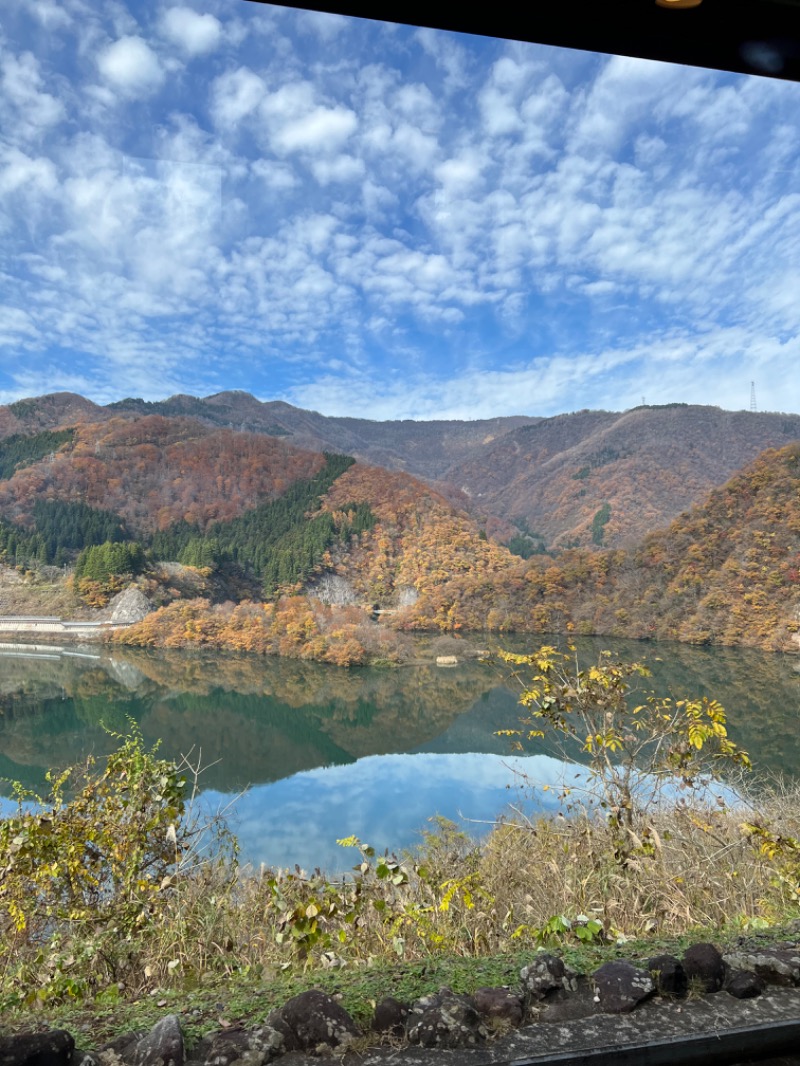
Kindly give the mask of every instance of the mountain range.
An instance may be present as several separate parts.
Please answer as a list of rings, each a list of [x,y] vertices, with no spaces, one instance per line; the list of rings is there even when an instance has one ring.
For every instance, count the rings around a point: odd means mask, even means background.
[[[381,421],[326,416],[278,401],[262,402],[247,393],[234,391],[201,398],[179,395],[157,403],[128,398],[102,407],[76,394],[62,393],[28,399],[0,408],[0,438],[71,426],[154,416],[192,420],[204,426],[269,436],[304,450],[339,452],[388,470],[404,472],[427,482],[454,504],[480,519],[490,532],[507,541],[515,531],[531,537],[534,544],[555,547],[592,544],[595,515],[607,505],[602,542],[605,546],[631,545],[703,498],[767,448],[780,447],[800,438],[800,415],[726,411],[713,407],[683,405],[643,406],[624,412],[584,411],[547,418],[512,416],[472,421]]]
[[[472,422],[382,422],[325,416],[232,391],[201,399],[181,395],[155,404],[130,398],[104,407],[67,392],[0,406],[0,559],[29,571],[55,563],[71,576],[75,610],[97,609],[131,579],[158,609],[129,633],[133,643],[173,646],[203,642],[346,664],[401,654],[403,630],[576,631],[795,650],[800,598],[800,500],[797,465],[800,416],[680,405],[637,408],[624,412],[583,411],[540,420],[517,416]],[[13,604],[23,603],[16,581]]]

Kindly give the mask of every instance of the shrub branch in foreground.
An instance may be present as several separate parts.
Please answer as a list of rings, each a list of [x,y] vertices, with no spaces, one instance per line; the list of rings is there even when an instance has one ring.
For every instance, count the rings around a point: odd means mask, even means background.
[[[643,850],[634,828],[635,822],[652,844],[647,820],[650,813],[666,806],[702,805],[710,801],[724,805],[723,793],[709,787],[733,771],[750,770],[750,758],[728,737],[725,711],[715,699],[674,699],[636,692],[630,680],[650,677],[650,672],[643,663],[615,661],[609,652],[602,652],[598,662],[582,669],[574,657],[574,648],[565,653],[545,644],[530,656],[501,652],[501,658],[515,667],[522,689],[519,703],[530,712],[521,721],[522,729],[503,730],[500,734],[517,738],[555,736],[567,761],[577,748],[581,760],[587,763],[588,781],[582,788],[563,786],[562,799],[589,805],[605,814],[618,861],[625,864],[633,850]]]
[[[139,996],[157,987],[192,987],[208,976],[264,978],[282,969],[364,965],[380,960],[420,961],[442,953],[465,956],[495,955],[545,944],[563,946],[652,933],[673,937],[697,927],[759,927],[797,914],[800,855],[797,794],[773,792],[730,806],[688,787],[671,803],[639,792],[617,760],[649,753],[656,768],[663,764],[689,780],[701,770],[695,755],[719,752],[734,766],[745,760],[726,742],[723,711],[710,704],[627,704],[627,682],[639,669],[603,661],[594,671],[568,673],[566,661],[545,648],[528,659],[509,659],[517,667],[535,666],[536,675],[522,697],[537,724],[556,727],[571,741],[582,740],[601,802],[577,804],[569,817],[499,822],[480,843],[443,821],[436,824],[415,856],[380,855],[353,836],[339,842],[355,853],[356,863],[346,876],[238,867],[235,841],[222,823],[203,827],[192,815],[193,770],[146,751],[138,734],[120,738],[120,748],[106,759],[52,776],[50,796],[38,798],[17,787],[18,811],[0,824],[0,1009],[75,998],[102,1001]],[[667,733],[656,735],[633,724],[644,720]]]

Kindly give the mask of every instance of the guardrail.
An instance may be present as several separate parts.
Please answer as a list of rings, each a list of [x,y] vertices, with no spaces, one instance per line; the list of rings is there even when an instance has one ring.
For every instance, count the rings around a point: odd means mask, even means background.
[[[54,632],[61,633],[73,631],[89,631],[98,632],[126,627],[132,623],[107,620],[102,621],[90,620],[67,620],[53,616],[0,616],[0,632],[12,632],[16,631],[31,632]]]

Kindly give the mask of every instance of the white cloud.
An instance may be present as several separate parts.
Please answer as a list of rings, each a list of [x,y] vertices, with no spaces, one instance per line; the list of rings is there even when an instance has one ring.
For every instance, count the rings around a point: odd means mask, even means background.
[[[98,67],[102,76],[118,91],[127,97],[136,98],[149,95],[157,91],[163,83],[165,75],[157,56],[144,39],[138,36],[124,36],[101,51],[97,59]]]
[[[275,92],[267,95],[261,103],[260,112],[267,128],[270,144],[279,155],[285,155],[295,152],[312,152],[316,154],[332,154],[338,152],[355,131],[358,124],[357,115],[350,109],[340,105],[326,106],[316,102],[313,86],[306,81],[283,86]]]
[[[14,345],[27,338],[38,338],[38,331],[31,316],[22,309],[6,305],[0,305],[0,345]]]
[[[700,337],[686,331],[646,338],[635,346],[589,350],[564,356],[550,354],[502,371],[476,367],[451,367],[449,373],[436,374],[410,366],[406,359],[395,363],[399,374],[351,372],[347,375],[326,376],[311,384],[290,389],[285,396],[291,403],[332,414],[355,414],[378,419],[407,418],[469,419],[491,417],[499,412],[547,415],[582,408],[618,410],[639,404],[643,394],[650,404],[681,402],[704,404],[712,401],[733,410],[744,408],[749,400],[749,382],[758,378],[760,410],[796,410],[800,393],[792,383],[780,378],[780,367],[800,342],[800,329],[784,342],[764,342],[753,329],[717,329]],[[721,362],[727,367],[723,381],[719,381]]]
[[[443,193],[446,198],[455,197],[471,191],[480,181],[486,162],[479,151],[473,149],[462,152],[457,156],[446,160],[438,165],[434,170],[435,177],[441,184],[443,188]]]
[[[62,29],[70,25],[72,21],[70,13],[66,10],[64,5],[56,3],[55,0],[27,0],[28,9],[47,31],[53,31]]]
[[[266,89],[263,80],[247,67],[240,67],[236,70],[227,72],[214,81],[212,88],[211,111],[215,124],[223,128],[235,126],[256,109],[265,94]]]
[[[614,405],[627,390],[678,399],[726,396],[727,372],[750,380],[749,358],[794,389],[790,344],[800,331],[796,273],[800,223],[797,85],[378,25],[254,5],[188,1],[91,4],[64,0],[61,19],[46,0],[31,7],[13,0],[12,38],[0,57],[0,251],[4,272],[4,299],[28,349],[72,346],[107,391],[127,373],[153,394],[146,368],[187,392],[214,376],[250,388],[263,374],[273,390],[323,409],[328,401],[351,413],[489,414],[519,406]],[[101,75],[93,86],[85,80],[93,56]],[[339,382],[321,375],[338,360]]]
[[[7,148],[0,144],[0,190],[5,196],[17,192],[23,193],[29,204],[32,196],[43,194],[52,195],[58,187],[57,169],[49,159],[41,157],[31,157],[16,148]]]
[[[508,758],[495,755],[414,753],[363,757],[349,765],[333,766],[302,772],[272,783],[251,788],[237,801],[235,830],[249,861],[311,869],[319,863],[330,872],[348,870],[354,863],[355,851],[338,847],[334,841],[347,831],[380,850],[384,848],[405,849],[419,844],[421,831],[435,812],[454,821],[489,820],[498,816],[511,798],[507,788],[519,784],[521,776],[549,790],[520,800],[529,813],[558,807],[558,790],[568,774],[572,786],[586,771],[544,755]],[[208,811],[224,806],[229,797],[213,791],[202,797]],[[295,831],[298,824],[309,828],[300,835]],[[374,796],[381,795],[382,801],[376,805]]]
[[[252,172],[261,180],[268,189],[275,191],[288,190],[298,187],[300,180],[293,171],[290,165],[282,162],[275,162],[257,158],[251,165]]]
[[[400,122],[391,133],[384,146],[386,156],[396,158],[403,166],[418,175],[429,170],[439,155],[439,145],[436,137],[406,122]]]
[[[622,56],[613,56],[604,63],[598,76],[587,92],[584,106],[574,110],[575,119],[568,145],[571,150],[588,154],[603,153],[609,155],[619,150],[635,125],[641,123],[642,117],[669,111],[672,101],[681,99],[699,79],[707,76],[702,72],[663,63]]]
[[[521,63],[510,56],[504,56],[495,63],[485,85],[479,94],[478,101],[484,128],[490,136],[500,136],[512,134],[523,134],[533,116],[528,115],[525,122],[520,112],[520,105],[526,88],[538,69],[537,65]]]
[[[728,85],[721,87],[711,84],[710,79],[704,84],[687,84],[683,92],[675,94],[670,100],[662,102],[659,109],[673,117],[679,118],[696,127],[704,141],[729,141],[746,134],[752,119],[748,102],[738,86]]]
[[[487,86],[480,95],[479,101],[484,127],[490,135],[501,135],[521,132],[525,127],[518,111],[509,97],[492,86]]]
[[[190,56],[205,55],[213,51],[219,46],[222,35],[222,24],[213,14],[196,12],[189,7],[170,7],[163,15],[161,24],[162,30],[166,37]]]
[[[38,62],[29,51],[18,56],[8,52],[0,60],[0,114],[4,119],[3,124],[8,131],[13,131],[15,137],[38,137],[65,117],[65,109],[63,103],[50,93],[42,90],[43,80]]]
[[[413,125],[424,129],[429,133],[437,130],[441,127],[442,117],[435,98],[428,86],[418,83],[412,83],[399,86],[390,101],[391,108],[405,120]]]
[[[348,26],[348,20],[342,16],[322,11],[304,10],[299,12],[297,22],[298,28],[312,33],[324,42],[328,42],[345,32]]]
[[[351,155],[343,154],[330,159],[320,159],[312,161],[311,170],[320,185],[326,186],[332,183],[354,183],[363,177],[365,173],[365,166],[363,161]]]
[[[347,379],[327,377],[311,385],[290,390],[288,396],[293,403],[334,414],[372,411],[368,417],[379,419],[405,418],[468,419],[491,417],[498,413],[554,414],[561,410],[600,404],[576,402],[583,396],[597,393],[597,383],[606,373],[635,362],[642,352],[611,352],[560,357],[555,355],[537,359],[524,366],[506,370],[483,370],[479,368],[452,367],[450,372],[435,376],[426,370],[412,370],[408,365],[398,364],[402,377],[351,375]]]
[[[279,152],[287,153],[302,150],[328,152],[337,150],[347,141],[357,126],[357,118],[352,110],[341,107],[328,107],[318,106],[303,116],[289,121],[278,129],[273,138],[273,142]]]
[[[467,49],[461,46],[454,37],[423,27],[416,31],[415,36],[417,41],[428,55],[434,59],[444,74],[444,86],[448,94],[455,93],[465,88],[469,83],[468,65],[469,65]]]

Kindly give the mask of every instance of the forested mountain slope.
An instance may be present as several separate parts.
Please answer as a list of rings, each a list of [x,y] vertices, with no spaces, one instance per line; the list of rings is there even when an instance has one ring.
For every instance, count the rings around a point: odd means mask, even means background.
[[[19,406],[0,445],[0,563],[70,566],[83,604],[100,605],[127,580],[134,580],[157,603],[184,598],[143,627],[141,643],[204,642],[346,662],[394,655],[384,629],[579,631],[794,650],[800,603],[800,443],[767,451],[703,501],[654,533],[660,507],[701,493],[703,482],[761,439],[794,430],[798,417],[724,413],[712,408],[637,409],[620,416],[586,411],[513,430],[487,448],[509,472],[506,507],[532,493],[542,522],[575,522],[574,501],[591,500],[581,528],[588,544],[523,559],[498,543],[488,518],[453,505],[453,496],[402,472],[356,462],[346,455],[298,450],[287,437],[222,429],[189,415],[110,413],[99,421],[64,425],[62,414],[85,414],[84,403],[65,395],[42,406]],[[646,533],[628,548],[608,548],[609,530],[618,539],[641,527]],[[181,578],[163,564],[175,562],[203,579]],[[489,470],[474,464],[472,477],[492,484]],[[381,610],[381,636],[369,614],[374,606]]]
[[[332,570],[345,578],[354,590],[358,601],[400,611],[417,603],[420,597],[435,600],[442,609],[431,616],[429,627],[447,630],[461,628],[459,619],[448,616],[447,599],[437,601],[438,592],[460,578],[468,583],[485,582],[526,565],[505,548],[489,541],[472,516],[453,507],[443,496],[407,474],[356,464],[334,483],[324,500],[325,508],[337,510],[348,501],[367,505],[375,520],[374,526],[336,549],[332,556]]]
[[[170,647],[209,646],[318,659],[344,666],[371,660],[396,660],[404,655],[403,627],[415,628],[414,616],[406,618],[409,604],[439,605],[426,628],[448,633],[460,629],[462,624],[448,612],[447,590],[457,574],[467,581],[487,581],[526,564],[506,549],[486,540],[474,519],[452,507],[445,498],[408,474],[355,464],[337,475],[320,501],[319,511],[308,510],[305,524],[294,528],[293,536],[329,521],[332,534],[305,569],[296,568],[285,581],[270,563],[263,572],[263,585],[270,602],[210,603],[199,600],[169,604],[124,634],[126,643]],[[275,544],[274,559],[284,558],[285,541]],[[211,526],[208,532],[223,541],[223,531]],[[391,619],[397,623],[393,631],[384,624]],[[228,526],[236,530],[241,519],[234,519]],[[382,611],[380,625],[372,609]]]
[[[323,455],[294,448],[282,439],[261,435],[214,429],[193,419],[150,415],[135,420],[117,417],[99,423],[79,424],[70,438],[44,457],[24,464],[0,483],[0,518],[29,524],[36,500],[51,499],[82,503],[117,513],[135,533],[153,532],[181,520],[204,527],[213,521],[229,520],[266,499],[279,497],[294,481],[311,476],[323,467]],[[38,434],[28,438],[33,446],[42,434]],[[6,443],[0,440],[0,458]]]
[[[262,434],[311,452],[331,451],[350,455],[363,462],[412,474],[431,483],[458,507],[467,507],[491,533],[507,541],[517,528],[516,549],[527,553],[542,547],[631,545],[706,496],[766,448],[782,446],[800,438],[800,415],[726,411],[711,407],[679,405],[644,406],[624,412],[583,411],[549,418],[508,417],[473,421],[375,421],[325,416],[280,402],[262,402],[244,392],[224,392],[208,397],[177,396],[153,403],[131,398],[103,407],[68,392],[22,401],[0,409],[0,438],[110,421],[109,437],[120,434],[119,425],[160,417],[180,425]],[[184,510],[204,521],[193,500],[183,499]]]
[[[24,399],[6,406],[0,405],[0,439],[16,434],[32,435],[44,430],[49,430],[75,425],[81,422],[95,422],[111,417],[111,412],[76,394],[65,392],[61,392],[40,397]]]
[[[677,518],[664,532],[651,534],[630,555],[628,573],[635,576],[619,583],[620,593],[630,602],[630,610],[650,618],[651,631],[654,636],[676,638],[684,641],[750,645],[784,650],[798,647],[796,635],[800,627],[800,445],[794,444],[779,450],[769,450],[721,488],[711,493],[706,503]]]
[[[88,545],[136,539],[158,559],[174,559],[200,566],[234,563],[253,566],[262,577],[272,545],[282,538],[282,550],[293,551],[296,537],[317,526],[327,533],[342,533],[338,556],[343,558],[353,544],[349,568],[361,575],[357,583],[360,599],[391,599],[395,586],[412,585],[424,573],[506,564],[512,556],[481,536],[477,523],[428,486],[407,474],[354,463],[352,458],[298,449],[281,437],[214,428],[189,416],[148,415],[132,418],[118,416],[62,431],[43,430],[28,436],[17,433],[0,441],[0,522],[16,530],[21,544],[25,534],[42,536],[46,549],[39,562],[52,562],[59,548],[73,554]],[[296,579],[276,572],[270,586],[293,585]],[[26,559],[24,544],[18,553]]]
[[[456,576],[436,592],[451,618],[466,628],[481,628],[481,618],[490,629],[542,632],[570,632],[759,647],[768,650],[797,651],[800,628],[800,443],[768,451],[721,488],[714,490],[704,503],[679,516],[666,529],[650,534],[635,548],[592,551],[574,548],[552,557],[533,557],[522,569],[513,566],[494,575],[489,582]],[[425,595],[407,612],[404,625],[425,628],[435,625],[443,610]]]
[[[280,401],[261,402],[248,393],[235,391],[199,398],[180,394],[163,401],[147,402],[140,399],[126,399],[103,407],[67,392],[23,400],[0,409],[0,437],[89,422],[96,423],[113,418],[135,419],[156,414],[166,418],[190,418],[209,426],[281,437],[298,448],[320,452],[325,450],[343,453],[392,469],[402,469],[433,481],[443,476],[448,467],[505,433],[538,420],[518,415],[471,421],[380,421],[343,417],[331,417],[300,409]]]
[[[149,410],[167,415],[188,413],[218,425],[283,436],[296,446],[317,451],[326,450],[349,454],[360,460],[392,469],[399,469],[430,480],[441,478],[449,465],[469,455],[510,430],[538,420],[516,415],[481,420],[379,421],[346,417],[331,417],[300,409],[280,401],[261,402],[244,392],[224,392],[200,400],[190,397],[178,396],[159,403],[147,404],[140,400],[125,400],[110,406],[120,413],[136,413]]]
[[[474,504],[487,512],[520,523],[523,528],[539,534],[550,547],[565,547],[571,544],[617,546],[633,544],[703,498],[767,448],[782,446],[800,438],[800,416],[726,411],[713,407],[675,405],[666,407],[641,407],[620,414],[588,411],[563,415],[515,430],[486,446],[482,453],[448,470],[447,479],[471,495]],[[603,509],[608,512],[600,533],[594,520]]]

